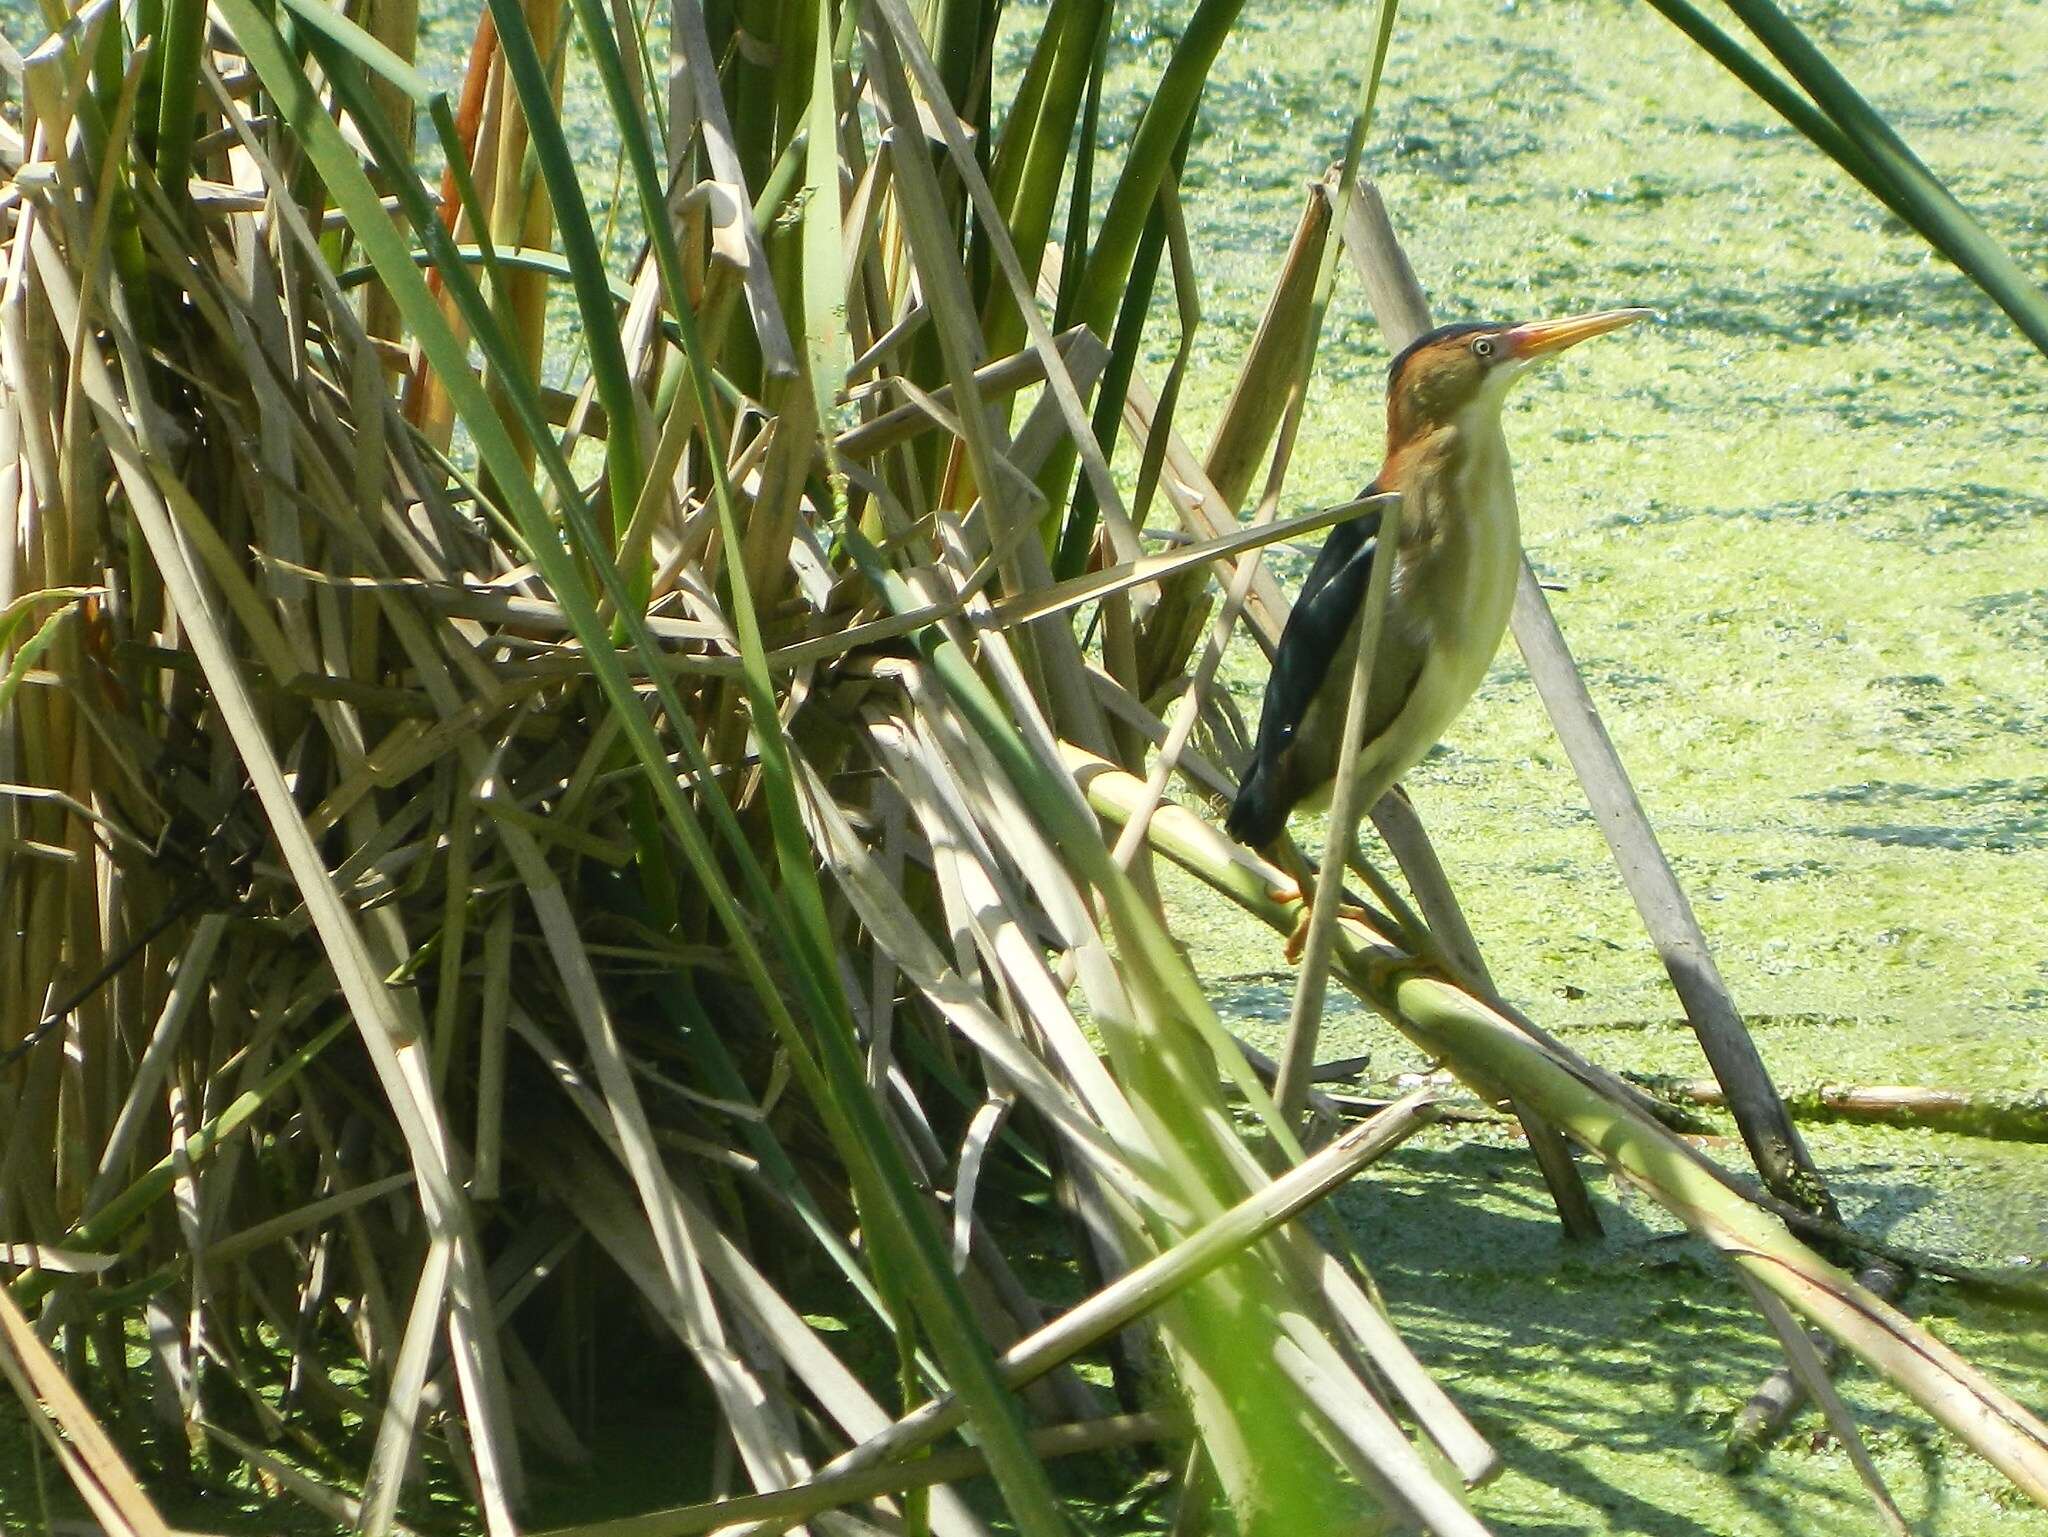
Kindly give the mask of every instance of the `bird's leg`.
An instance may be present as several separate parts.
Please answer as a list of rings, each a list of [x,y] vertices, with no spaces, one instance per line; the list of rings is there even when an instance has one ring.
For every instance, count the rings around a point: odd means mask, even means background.
[[[1276,863],[1292,878],[1287,886],[1274,888],[1273,895],[1277,901],[1300,904],[1300,915],[1283,948],[1284,957],[1290,965],[1299,964],[1305,947],[1314,907],[1316,884],[1321,877],[1314,873],[1290,835],[1283,834],[1274,851]],[[1340,894],[1339,916],[1384,929],[1387,921],[1369,908],[1355,902],[1343,901]],[[1340,859],[1337,864],[1340,893],[1344,861]],[[1326,851],[1324,867],[1328,868],[1330,862]]]

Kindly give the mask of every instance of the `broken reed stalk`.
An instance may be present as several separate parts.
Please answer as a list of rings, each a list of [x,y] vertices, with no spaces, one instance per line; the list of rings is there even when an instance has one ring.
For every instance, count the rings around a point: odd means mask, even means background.
[[[2048,1143],[2048,1093],[1968,1091],[1921,1085],[1820,1083],[1784,1093],[1784,1102],[1794,1118],[1926,1129],[1996,1140]],[[1726,1109],[1728,1096],[1716,1081],[1649,1075],[1631,1075],[1631,1080],[1649,1092],[1674,1103]]]
[[[1339,911],[1343,906],[1344,877],[1360,820],[1369,808],[1360,802],[1355,766],[1361,753],[1373,669],[1399,547],[1403,510],[1398,498],[1385,506],[1369,575],[1366,601],[1357,624],[1357,649],[1350,678],[1334,787],[1330,802],[1321,877],[1315,883],[1309,912],[1307,937],[1275,1080],[1274,1098],[1281,1115],[1292,1118],[1301,1112],[1314,1062]]]
[[[1738,1410],[1723,1442],[1724,1457],[1730,1469],[1741,1470],[1754,1466],[1812,1396],[1818,1401],[1806,1363],[1794,1361],[1788,1348],[1787,1362],[1764,1380]],[[1872,1261],[1856,1273],[1856,1283],[1875,1296],[1892,1301],[1900,1268],[1896,1260],[1880,1258]],[[1801,1334],[1813,1363],[1824,1376],[1840,1369],[1844,1348],[1835,1338],[1816,1329]]]
[[[1729,1090],[1741,1133],[1767,1185],[1782,1198],[1832,1218],[1833,1201],[1777,1095],[1764,1064],[1741,1018],[1687,898],[1664,853],[1526,557],[1519,576],[1510,626],[1535,685],[1717,1079]],[[1388,347],[1396,350],[1431,328],[1429,306],[1375,189],[1362,188],[1344,209],[1348,244]]]
[[[1361,998],[1482,1094],[1520,1099],[1655,1200],[1747,1274],[1894,1384],[2042,1505],[2048,1508],[2048,1427],[1931,1334],[1795,1238],[1773,1217],[1736,1192],[1698,1154],[1623,1097],[1603,1087],[1595,1070],[1555,1044],[1542,1042],[1347,915],[1339,928],[1337,971]],[[1279,872],[1186,811],[1166,806],[1155,817],[1150,831],[1156,849],[1283,934],[1293,922],[1288,906],[1272,895]],[[1113,826],[1120,822],[1137,783],[1130,776],[1071,747],[1067,758],[1094,808]]]
[[[1830,1377],[1829,1364],[1814,1342],[1778,1297],[1738,1267],[1735,1274],[1780,1341],[1788,1362],[1787,1369],[1821,1408],[1829,1428],[1847,1452],[1858,1475],[1870,1495],[1882,1526],[1890,1537],[1911,1537],[1910,1531],[1870,1455],[1856,1421],[1839,1396]]]
[[[1782,1200],[1831,1221],[1840,1219],[1833,1196],[1807,1150],[1734,1003],[1685,891],[1672,870],[1526,555],[1518,575],[1510,627],[1536,688],[1711,1068],[1726,1093],[1741,1136],[1767,1187]],[[1428,304],[1376,190],[1367,186],[1347,202],[1345,228],[1377,319],[1391,346],[1397,348],[1430,328]],[[1783,1368],[1760,1390],[1742,1415],[1741,1428],[1756,1435],[1781,1422],[1797,1404],[1797,1375]],[[1910,1273],[1879,1260],[1865,1272],[1876,1295],[1890,1301],[1903,1293]],[[1568,1163],[1550,1137],[1524,1116],[1547,1177]],[[1569,1227],[1574,1201],[1559,1199]],[[1563,1183],[1579,1186],[1575,1173]]]

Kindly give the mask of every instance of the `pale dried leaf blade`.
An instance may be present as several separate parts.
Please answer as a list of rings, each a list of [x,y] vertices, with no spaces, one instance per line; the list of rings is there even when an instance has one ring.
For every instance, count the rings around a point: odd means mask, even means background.
[[[47,1347],[42,1343],[6,1288],[0,1286],[0,1368],[15,1391],[36,1432],[44,1436],[82,1499],[114,1537],[169,1537],[169,1529],[125,1461]]]

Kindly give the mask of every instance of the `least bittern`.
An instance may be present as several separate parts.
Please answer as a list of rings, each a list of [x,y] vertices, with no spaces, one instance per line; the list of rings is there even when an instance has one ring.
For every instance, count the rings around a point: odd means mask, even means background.
[[[1500,411],[1510,385],[1526,368],[1583,340],[1628,325],[1650,311],[1619,309],[1542,322],[1459,324],[1433,330],[1403,349],[1390,366],[1385,459],[1378,476],[1362,495],[1401,494],[1400,531],[1387,607],[1375,650],[1356,769],[1359,807],[1368,809],[1426,754],[1468,702],[1490,666],[1507,624],[1521,562],[1519,519]],[[1294,809],[1320,809],[1329,799],[1337,768],[1369,577],[1377,548],[1381,517],[1369,512],[1332,530],[1318,555],[1276,648],[1251,762],[1226,824],[1231,835],[1256,848],[1276,843]]]

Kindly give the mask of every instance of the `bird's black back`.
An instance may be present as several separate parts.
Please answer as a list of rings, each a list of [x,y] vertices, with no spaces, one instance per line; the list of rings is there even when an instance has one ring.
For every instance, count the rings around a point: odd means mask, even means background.
[[[1363,603],[1382,521],[1376,508],[1331,529],[1318,554],[1276,647],[1251,761],[1225,827],[1231,835],[1249,846],[1261,847],[1277,838],[1303,790],[1284,771],[1284,759]],[[1361,498],[1381,493],[1377,481],[1360,492]]]

